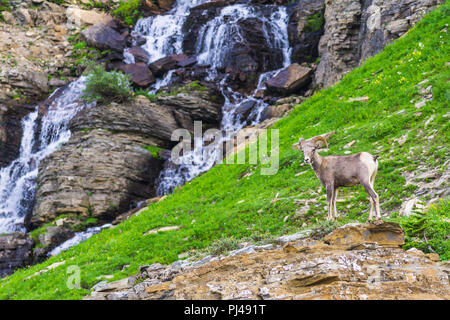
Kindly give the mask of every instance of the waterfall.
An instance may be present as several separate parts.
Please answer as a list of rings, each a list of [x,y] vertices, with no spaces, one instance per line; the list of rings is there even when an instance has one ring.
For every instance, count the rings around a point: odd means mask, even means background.
[[[39,164],[46,157],[56,150],[62,144],[68,141],[71,135],[68,125],[70,121],[81,109],[90,106],[84,104],[80,98],[85,87],[86,77],[82,77],[67,86],[59,89],[50,97],[51,102],[46,113],[41,118],[38,107],[22,119],[22,128],[23,132],[19,156],[6,167],[0,169],[0,233],[7,233],[17,231],[25,231],[24,222],[33,205]],[[263,70],[260,74],[257,87],[252,94],[246,96],[233,90],[226,83],[227,77],[221,79],[217,78],[217,69],[223,67],[223,61],[237,42],[243,41],[239,23],[246,19],[256,19],[262,26],[262,33],[268,48],[275,48],[282,52],[282,65],[277,66],[283,68],[290,64],[290,50],[287,32],[288,16],[284,6],[268,5],[232,4],[219,9],[217,15],[202,26],[195,44],[196,55],[199,65],[209,65],[209,78],[219,82],[219,87],[225,99],[221,129],[223,133],[222,141],[229,139],[247,124],[247,119],[241,119],[241,115],[236,112],[239,107],[249,102],[254,103],[250,115],[252,124],[258,123],[267,104],[255,96],[259,90],[264,89],[264,82],[281,70]],[[175,7],[166,14],[140,19],[133,30],[147,40],[142,47],[148,53],[149,63],[171,54],[183,53],[183,26],[192,8],[210,0],[177,0]],[[195,143],[194,151],[183,156],[184,163],[174,169],[167,169],[162,171],[158,180],[157,192],[161,195],[172,191],[174,187],[191,180],[199,174],[208,170],[217,163],[219,156],[218,150],[204,145],[204,141],[200,137]],[[153,88],[152,94],[172,82],[173,70],[166,74],[164,78],[158,79]],[[124,58],[127,63],[133,63],[133,57],[125,49]],[[77,238],[86,238],[82,234]]]
[[[281,68],[276,70],[269,70],[260,74],[257,87],[251,95],[246,96],[234,91],[226,85],[226,77],[220,81],[220,88],[225,99],[221,129],[223,133],[222,141],[226,141],[244,127],[247,122],[236,112],[240,106],[252,102],[254,105],[249,117],[253,119],[252,124],[260,122],[262,112],[268,106],[265,102],[255,97],[258,91],[264,89],[266,80],[275,75],[290,64],[291,49],[289,45],[287,30],[288,22],[288,15],[285,7],[272,5],[260,6],[253,6],[245,4],[234,4],[222,8],[219,14],[201,27],[195,47],[198,65],[209,65],[208,80],[214,80],[217,75],[217,69],[223,67],[223,63],[227,56],[233,48],[233,44],[244,41],[239,25],[241,21],[249,18],[256,19],[262,23],[263,34],[267,47],[274,48],[281,50],[283,59]],[[181,53],[183,40],[182,26],[189,13],[189,9],[207,1],[178,0],[176,5],[168,14],[142,19],[137,23],[134,31],[146,38],[146,42],[142,47],[148,54],[151,62],[170,54]],[[194,144],[194,149],[180,158],[182,164],[175,168],[171,167],[162,171],[158,179],[157,194],[161,195],[171,192],[176,186],[181,185],[208,170],[218,162],[222,155],[218,148],[204,146],[203,141],[197,138]],[[158,79],[151,93],[155,93],[162,87],[169,84],[173,74],[172,70],[162,79]]]
[[[16,231],[25,231],[24,224],[24,219],[31,209],[35,194],[39,162],[52,153],[62,144],[68,141],[71,134],[68,128],[69,121],[76,115],[79,110],[86,106],[79,99],[85,87],[86,77],[82,77],[65,87],[58,90],[62,90],[50,105],[47,112],[42,118],[39,127],[39,107],[22,119],[22,137],[19,157],[8,166],[0,169],[0,233],[8,233]],[[50,98],[58,92],[54,91]],[[39,136],[37,133],[40,127]]]

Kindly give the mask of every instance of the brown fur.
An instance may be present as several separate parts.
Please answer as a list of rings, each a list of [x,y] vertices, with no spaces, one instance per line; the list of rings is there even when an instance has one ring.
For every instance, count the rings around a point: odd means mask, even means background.
[[[363,185],[370,197],[371,208],[370,209],[369,220],[371,220],[374,205],[377,219],[380,219],[379,198],[373,187],[374,181],[378,166],[377,157],[365,152],[344,156],[332,156],[322,157],[316,152],[319,147],[318,142],[323,141],[327,145],[326,140],[319,136],[307,140],[300,138],[298,143],[293,145],[293,148],[302,150],[305,156],[305,162],[310,163],[317,176],[327,191],[328,211],[329,209],[328,220],[333,219],[337,216],[336,205],[337,189],[340,187],[351,187],[359,184]]]

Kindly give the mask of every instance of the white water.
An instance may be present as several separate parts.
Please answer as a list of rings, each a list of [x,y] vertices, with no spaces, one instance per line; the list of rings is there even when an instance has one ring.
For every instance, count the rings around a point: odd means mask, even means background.
[[[200,30],[196,45],[196,52],[197,60],[200,65],[209,65],[208,80],[213,80],[217,75],[217,69],[223,67],[223,62],[232,49],[234,44],[244,40],[238,23],[243,20],[251,18],[261,20],[266,46],[281,50],[283,57],[282,68],[265,72],[260,75],[257,87],[250,96],[244,96],[227,87],[225,77],[220,83],[221,90],[225,100],[221,125],[223,135],[221,142],[229,139],[246,125],[246,121],[236,111],[238,107],[250,101],[255,103],[249,117],[253,120],[252,125],[260,121],[263,110],[267,107],[266,103],[255,97],[258,91],[264,89],[266,80],[275,75],[290,64],[290,50],[287,31],[288,17],[285,7],[269,6],[272,10],[262,10],[262,6],[253,6],[242,4],[236,4],[222,8],[220,14],[205,24]],[[144,19],[138,22],[135,31],[146,37],[147,43],[142,46],[148,53],[152,61],[173,53],[181,53],[181,47],[183,40],[183,35],[181,31],[182,24],[190,9],[201,2],[182,0],[177,2],[177,6],[167,15]],[[175,168],[169,168],[162,171],[158,179],[157,194],[161,195],[171,192],[175,187],[193,179],[219,162],[222,157],[222,152],[215,144],[209,147],[205,147],[202,138],[194,138],[194,149],[180,158],[182,164]],[[155,93],[158,89],[170,83],[173,71],[163,79],[159,80],[151,92]],[[177,23],[168,25],[169,21]],[[269,16],[263,12],[270,12]]]
[[[38,107],[21,121],[23,131],[19,157],[8,166],[0,169],[0,233],[8,233],[16,231],[25,231],[24,220],[31,207],[34,200],[39,162],[52,153],[62,144],[68,141],[71,134],[67,124],[85,104],[80,103],[79,99],[85,87],[86,77],[81,77],[76,81],[72,82],[68,87],[64,88],[64,92],[56,98],[48,108],[48,112],[43,117],[41,121],[41,131],[37,138],[38,122]]]
[[[38,119],[38,109],[26,116],[22,121],[23,134],[20,150],[20,156],[7,167],[0,169],[0,233],[7,233],[17,231],[25,231],[24,220],[31,209],[34,200],[39,163],[58,148],[63,143],[67,142],[71,135],[68,124],[78,111],[87,106],[80,101],[86,80],[84,76],[63,89],[65,91],[55,99],[42,119]],[[253,18],[259,19],[263,24],[263,30],[267,46],[280,49],[283,54],[283,68],[290,64],[290,51],[287,34],[288,18],[284,7],[270,6],[269,14],[265,14],[258,6],[238,4],[224,7],[219,15],[203,26],[196,44],[198,63],[210,65],[209,77],[214,78],[217,74],[216,69],[222,66],[221,62],[234,43],[242,39],[237,23],[242,19]],[[149,55],[149,61],[152,62],[173,53],[182,53],[183,34],[182,27],[191,8],[209,0],[178,0],[175,7],[167,14],[142,19],[138,22],[134,31],[148,39],[143,47]],[[175,187],[191,180],[199,174],[208,170],[216,164],[219,154],[217,149],[205,147],[201,138],[196,141],[194,150],[183,157],[184,163],[175,169],[168,169],[161,172],[158,194],[169,193]],[[223,132],[222,140],[228,140],[245,125],[245,120],[235,112],[239,106],[249,101],[254,101],[255,105],[250,116],[254,124],[260,121],[261,113],[267,105],[261,100],[256,98],[256,93],[264,87],[264,82],[280,70],[272,70],[261,74],[255,91],[249,96],[244,96],[226,87],[226,77],[221,82],[221,89],[225,99],[221,128]],[[77,243],[94,233],[97,229],[80,234],[52,251],[52,254]],[[170,83],[174,71],[170,71],[163,79],[159,79],[154,87],[153,93]],[[125,51],[125,62],[132,63],[134,59]],[[40,123],[41,130],[40,135],[36,135]]]
[[[103,229],[112,227],[112,225],[110,224],[106,224],[99,227],[93,227],[89,228],[85,231],[76,233],[75,236],[56,247],[53,250],[48,253],[48,256],[54,256],[80,243],[81,242],[86,240],[98,233]]]

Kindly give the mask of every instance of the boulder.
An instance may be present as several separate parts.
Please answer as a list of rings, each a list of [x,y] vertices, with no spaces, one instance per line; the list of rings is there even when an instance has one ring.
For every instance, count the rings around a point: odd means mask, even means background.
[[[266,81],[266,85],[268,90],[279,94],[286,95],[297,91],[307,84],[310,79],[312,68],[304,67],[296,63],[294,63],[279,73],[274,77]]]
[[[67,24],[72,25],[78,28],[98,24],[100,23],[108,25],[113,23],[113,17],[104,13],[93,11],[95,10],[83,10],[77,7],[71,6],[66,9]]]
[[[146,65],[149,61],[148,55],[147,53],[143,48],[139,46],[136,46],[129,49],[128,48],[128,53],[132,55],[133,55],[134,59],[136,63],[141,62],[145,63]]]
[[[103,23],[99,23],[86,29],[81,32],[81,39],[85,41],[89,46],[94,47],[101,50],[106,50],[110,49],[115,51],[122,52],[125,47],[125,38],[115,30]]]
[[[192,66],[196,63],[196,58],[190,58],[184,54],[172,54],[151,63],[149,66],[150,69],[155,76],[160,77],[169,71],[176,68]]]
[[[0,235],[0,278],[4,277],[13,273],[14,270],[25,266],[31,264],[33,260],[32,249],[34,245],[34,240],[28,236],[30,235],[20,232],[4,235]]]
[[[146,64],[142,62],[139,62],[135,64],[123,64],[119,66],[119,70],[131,76],[131,81],[138,86],[143,87],[147,87],[151,84],[155,82],[155,78],[151,72]]]
[[[385,247],[401,247],[404,243],[404,232],[398,223],[382,221],[374,224],[370,223],[366,224],[356,223],[349,223],[335,230],[331,233],[324,237],[324,241],[332,245],[345,246],[343,247],[377,243],[377,245]]]

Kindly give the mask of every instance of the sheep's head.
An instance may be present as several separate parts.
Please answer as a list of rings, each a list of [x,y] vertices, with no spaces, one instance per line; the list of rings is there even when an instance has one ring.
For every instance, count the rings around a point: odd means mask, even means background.
[[[294,149],[303,151],[305,163],[310,164],[313,157],[314,153],[317,149],[322,148],[323,144],[323,142],[328,149],[328,144],[326,139],[322,136],[317,136],[306,140],[304,138],[300,138],[298,142],[298,143],[292,145],[293,149]]]

